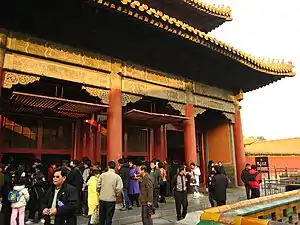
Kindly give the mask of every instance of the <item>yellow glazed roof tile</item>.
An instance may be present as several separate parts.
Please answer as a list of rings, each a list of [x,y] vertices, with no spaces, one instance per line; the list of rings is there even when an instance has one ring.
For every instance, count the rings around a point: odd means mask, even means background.
[[[253,154],[292,154],[299,155],[300,153],[300,138],[289,138],[289,139],[269,140],[262,141],[256,142],[246,146],[245,151],[246,153]]]
[[[293,67],[294,67],[291,61],[287,62],[281,60],[258,58],[235,48],[193,27],[177,19],[166,14],[159,10],[152,8],[145,4],[143,4],[137,0],[119,0],[121,6],[116,6],[114,2],[109,2],[112,0],[98,0],[98,3],[110,8],[114,9],[131,16],[170,32],[206,47],[218,52],[239,62],[257,71],[271,75],[294,76]]]
[[[217,6],[214,4],[205,3],[205,2],[198,0],[182,0],[186,3],[202,12],[206,13],[210,15],[225,19],[226,20],[232,20],[231,13],[231,9],[229,6],[219,5]]]

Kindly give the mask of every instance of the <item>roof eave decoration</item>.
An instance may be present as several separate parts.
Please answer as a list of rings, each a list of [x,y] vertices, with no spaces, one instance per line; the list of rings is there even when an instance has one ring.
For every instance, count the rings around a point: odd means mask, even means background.
[[[106,7],[116,10],[133,17],[177,35],[196,43],[216,51],[241,63],[255,70],[269,75],[288,76],[295,76],[293,69],[294,67],[291,61],[285,62],[283,59],[281,60],[258,58],[235,48],[189,25],[173,17],[171,17],[161,11],[152,8],[145,4],[143,4],[136,0],[98,0],[98,3]]]
[[[209,4],[199,0],[183,0],[185,3],[193,7],[202,12],[225,20],[230,21],[232,20],[231,12],[231,8],[228,6],[220,5],[216,6],[215,4]]]

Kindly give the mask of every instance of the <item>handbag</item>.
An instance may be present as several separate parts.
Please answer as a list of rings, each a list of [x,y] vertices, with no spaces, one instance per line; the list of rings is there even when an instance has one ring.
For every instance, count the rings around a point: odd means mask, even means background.
[[[197,182],[195,178],[191,178],[190,181],[191,184],[196,184]]]
[[[99,208],[98,205],[91,216],[90,224],[99,224],[100,223],[99,212]]]

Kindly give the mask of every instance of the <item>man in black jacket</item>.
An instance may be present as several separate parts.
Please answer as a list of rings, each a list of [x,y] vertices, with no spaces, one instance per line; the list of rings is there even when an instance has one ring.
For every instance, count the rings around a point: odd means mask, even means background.
[[[155,160],[150,163],[150,170],[151,168],[150,175],[150,176],[153,180],[154,185],[153,194],[153,207],[155,208],[159,208],[158,201],[159,201],[160,187],[163,183],[163,181],[161,173],[159,169],[157,168]]]
[[[251,190],[248,184],[248,176],[249,172],[248,172],[251,168],[251,166],[248,162],[245,166],[245,168],[242,172],[241,174],[241,178],[244,184],[246,192],[247,199],[250,199],[250,190]]]
[[[223,174],[221,172],[220,166],[214,166],[216,173],[213,178],[212,181],[212,191],[215,202],[216,200],[217,206],[219,206],[226,205],[226,201],[227,197],[226,190],[228,186],[228,181],[227,177]]]
[[[122,158],[123,159],[119,159],[119,161],[118,161],[121,167],[120,166],[119,174],[122,180],[123,184],[122,199],[123,197],[123,208],[120,210],[123,211],[127,209],[132,209],[132,204],[129,198],[128,194],[128,190],[130,179],[129,172],[130,174],[130,168],[129,164],[126,159]]]
[[[46,194],[41,204],[42,212],[45,217],[45,225],[64,225],[66,224],[71,225],[77,225],[76,211],[78,204],[79,200],[78,199],[78,195],[77,191],[75,187],[66,183],[67,172],[65,168],[59,168],[54,171],[53,182],[54,186],[49,189]]]

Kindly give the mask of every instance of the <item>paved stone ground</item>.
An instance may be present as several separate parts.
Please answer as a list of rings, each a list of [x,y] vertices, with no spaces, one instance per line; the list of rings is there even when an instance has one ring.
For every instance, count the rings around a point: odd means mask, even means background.
[[[176,223],[176,216],[174,200],[173,198],[168,198],[166,204],[160,204],[160,208],[156,212],[156,213],[153,217],[153,221],[154,225],[170,225]],[[122,211],[116,210],[113,221],[113,225],[124,225],[128,224],[133,225],[142,225],[141,218],[141,213],[140,208],[134,208],[133,210],[127,211]],[[197,199],[192,199],[192,196],[189,196],[189,200],[188,213],[186,221],[190,221],[186,224],[192,224],[191,221],[194,218],[199,218],[199,212],[195,212],[202,209],[210,207],[207,195],[203,198]],[[245,199],[245,190],[242,188],[234,188],[232,189],[228,189],[227,193],[228,197],[227,199],[227,203],[237,202]],[[85,225],[88,223],[88,219],[83,217],[78,217],[78,225]],[[183,220],[181,224],[185,224]]]

